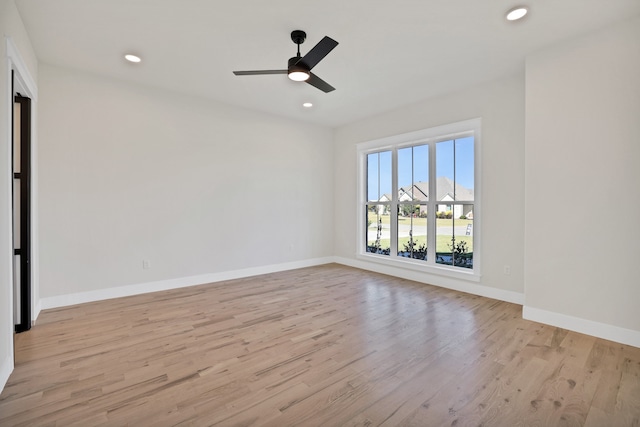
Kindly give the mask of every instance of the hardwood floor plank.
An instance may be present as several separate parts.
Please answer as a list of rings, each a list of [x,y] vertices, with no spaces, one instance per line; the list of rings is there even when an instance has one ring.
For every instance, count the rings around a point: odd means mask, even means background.
[[[629,426],[640,424],[640,350],[522,319],[520,306],[337,265],[326,265],[43,311],[34,328],[16,336],[16,367],[0,397],[0,425],[77,426],[149,425],[158,426],[382,426],[481,425],[504,426],[531,425]]]
[[[613,413],[614,418],[621,425],[629,425],[640,426],[640,360],[637,359],[634,352],[625,349],[625,353],[629,354],[630,357],[625,357],[622,369],[622,374],[618,391],[617,396],[615,409]]]

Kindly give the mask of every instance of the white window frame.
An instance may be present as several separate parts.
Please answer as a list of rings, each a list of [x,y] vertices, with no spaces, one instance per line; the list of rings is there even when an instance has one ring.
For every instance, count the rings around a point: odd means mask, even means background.
[[[356,210],[357,224],[356,257],[362,260],[400,268],[413,270],[476,282],[480,282],[482,252],[481,221],[482,217],[481,200],[481,118],[477,118],[365,142],[357,144],[358,168],[357,191],[358,197]],[[428,261],[416,260],[397,256],[397,221],[390,221],[390,243],[391,251],[389,255],[374,254],[366,251],[366,221],[363,210],[367,204],[372,204],[367,199],[367,155],[382,151],[391,151],[392,161],[392,201],[388,203],[392,212],[398,206],[397,153],[399,149],[411,146],[429,144],[429,172],[430,194],[435,194],[435,181],[431,175],[435,170],[436,163],[435,154],[436,143],[470,136],[474,136],[474,164],[473,239],[473,268],[469,269],[435,263],[435,230],[429,230]],[[429,199],[428,204],[429,216],[434,218],[438,201]]]

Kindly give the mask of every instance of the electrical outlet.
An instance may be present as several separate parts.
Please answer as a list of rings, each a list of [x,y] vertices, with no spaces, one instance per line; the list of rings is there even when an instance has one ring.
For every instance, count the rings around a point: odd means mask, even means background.
[[[150,261],[148,260],[143,260],[142,263],[142,268],[146,270],[150,268]]]
[[[511,267],[508,265],[504,265],[503,270],[504,275],[510,275],[511,273]]]

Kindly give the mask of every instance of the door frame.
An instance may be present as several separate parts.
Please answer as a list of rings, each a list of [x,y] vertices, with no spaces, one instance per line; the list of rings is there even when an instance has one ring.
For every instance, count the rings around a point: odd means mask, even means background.
[[[12,156],[13,160],[12,165],[13,179],[15,189],[15,180],[18,179],[20,186],[19,197],[17,201],[15,193],[12,195],[14,234],[17,230],[15,226],[16,218],[16,204],[19,204],[19,249],[14,248],[14,269],[16,265],[15,256],[20,256],[18,267],[20,271],[19,278],[19,299],[16,303],[19,307],[19,318],[15,324],[15,333],[28,331],[31,327],[32,320],[31,261],[31,167],[31,99],[16,92],[14,87],[14,107],[11,111],[15,113],[15,106],[19,105],[20,114],[18,124],[14,115],[12,119]],[[20,149],[20,160],[19,173],[13,170],[15,166],[16,149]],[[16,127],[19,127],[19,146],[14,140],[16,135]],[[14,290],[16,286],[15,276],[18,272],[14,271]],[[15,71],[12,70],[12,79],[15,80]],[[15,234],[13,241],[15,246]]]

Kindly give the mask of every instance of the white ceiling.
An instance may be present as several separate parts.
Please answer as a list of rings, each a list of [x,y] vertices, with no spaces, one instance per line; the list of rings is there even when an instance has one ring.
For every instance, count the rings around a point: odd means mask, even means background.
[[[424,99],[523,71],[526,55],[558,41],[640,15],[640,0],[524,0],[530,7],[530,14],[521,22],[509,23],[503,18],[507,10],[522,3],[517,0],[298,0],[56,0],[15,0],[38,57],[41,62],[209,98],[226,103],[332,127],[411,104]],[[232,70],[285,69],[288,59],[297,52],[289,33],[296,28],[307,31],[307,41],[300,47],[303,55],[326,34],[341,43],[313,71],[337,89],[327,95],[305,83],[291,82],[283,75],[253,76],[233,76]],[[144,59],[140,65],[129,64],[122,57],[127,52],[138,53]],[[313,109],[305,109],[300,105],[305,101],[314,102]]]

